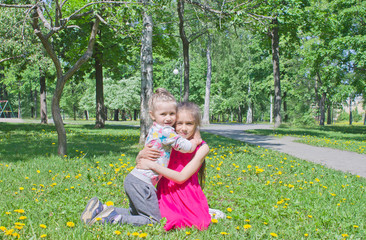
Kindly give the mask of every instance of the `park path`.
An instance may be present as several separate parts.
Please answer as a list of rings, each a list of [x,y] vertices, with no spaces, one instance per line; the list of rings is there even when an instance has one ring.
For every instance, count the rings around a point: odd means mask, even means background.
[[[288,154],[298,158],[320,164],[333,169],[361,176],[366,178],[366,155],[362,154],[323,147],[312,146],[300,143],[294,142],[297,138],[288,136],[280,138],[272,136],[266,136],[250,134],[245,132],[246,130],[255,129],[273,129],[273,125],[257,124],[210,124],[201,128],[202,131],[211,133],[242,141],[251,144],[274,150]]]

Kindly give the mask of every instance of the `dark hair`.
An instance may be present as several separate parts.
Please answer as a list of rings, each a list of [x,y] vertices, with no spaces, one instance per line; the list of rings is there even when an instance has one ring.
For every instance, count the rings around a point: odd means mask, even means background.
[[[201,111],[199,107],[199,106],[194,103],[190,102],[179,102],[177,108],[177,112],[184,110],[189,111],[192,115],[194,119],[196,129],[197,127],[198,129],[201,125]],[[198,178],[201,188],[203,189],[205,184],[206,168],[206,163],[204,159],[203,161],[200,168],[198,172]]]

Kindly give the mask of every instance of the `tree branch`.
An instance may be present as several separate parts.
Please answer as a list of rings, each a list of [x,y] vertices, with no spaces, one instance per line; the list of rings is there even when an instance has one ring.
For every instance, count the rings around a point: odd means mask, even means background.
[[[190,37],[191,38],[192,36],[192,39],[188,42],[191,43],[198,38],[203,35],[209,32],[208,31],[206,28],[205,30],[199,33],[192,34]]]
[[[26,56],[26,54],[23,54],[19,55],[7,58],[1,59],[0,58],[0,63],[11,60],[24,57]]]
[[[45,49],[49,55],[51,59],[54,63],[57,72],[57,76],[60,77],[62,76],[62,71],[61,64],[51,44],[48,40],[42,33],[39,27],[38,22],[39,17],[38,14],[39,11],[35,10],[32,17],[33,20],[32,20],[31,24],[33,28],[35,33],[40,40]],[[38,5],[37,8],[39,8]]]
[[[1,4],[0,2],[0,7],[16,8],[31,8],[35,5],[28,5],[30,4],[22,5],[6,4]]]
[[[64,80],[67,81],[81,66],[84,63],[91,57],[93,53],[93,49],[96,41],[96,38],[99,26],[100,20],[99,18],[96,18],[95,22],[94,22],[89,40],[88,47],[86,51],[78,60],[71,69],[69,69],[67,73],[64,76]]]

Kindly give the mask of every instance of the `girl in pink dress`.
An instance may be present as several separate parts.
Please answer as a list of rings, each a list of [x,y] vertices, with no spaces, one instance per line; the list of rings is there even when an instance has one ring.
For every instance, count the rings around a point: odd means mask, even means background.
[[[208,145],[203,141],[193,153],[182,153],[172,150],[169,164],[167,168],[147,159],[141,158],[137,166],[138,168],[151,169],[163,176],[158,185],[158,197],[161,216],[166,218],[167,222],[164,227],[166,231],[176,228],[195,227],[201,230],[206,229],[211,222],[211,217],[206,197],[203,192],[198,179],[202,177],[201,173],[204,173],[204,160],[209,151]],[[176,128],[176,132],[180,135],[188,139],[192,138],[199,126],[201,119],[200,110],[198,106],[192,103],[185,102],[178,105]]]

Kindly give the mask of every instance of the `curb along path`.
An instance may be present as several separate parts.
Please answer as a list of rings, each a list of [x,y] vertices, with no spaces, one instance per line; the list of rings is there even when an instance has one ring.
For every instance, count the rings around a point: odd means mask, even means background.
[[[352,174],[361,176],[366,178],[366,155],[357,153],[322,147],[318,147],[295,142],[293,141],[298,138],[292,137],[284,137],[280,138],[271,136],[265,136],[246,133],[245,130],[256,129],[272,129],[273,125],[255,124],[229,124],[225,125],[219,124],[211,124],[201,128],[201,131],[219,135],[238,140],[251,144],[274,150],[288,154],[298,158],[320,164],[333,169],[351,173]]]

